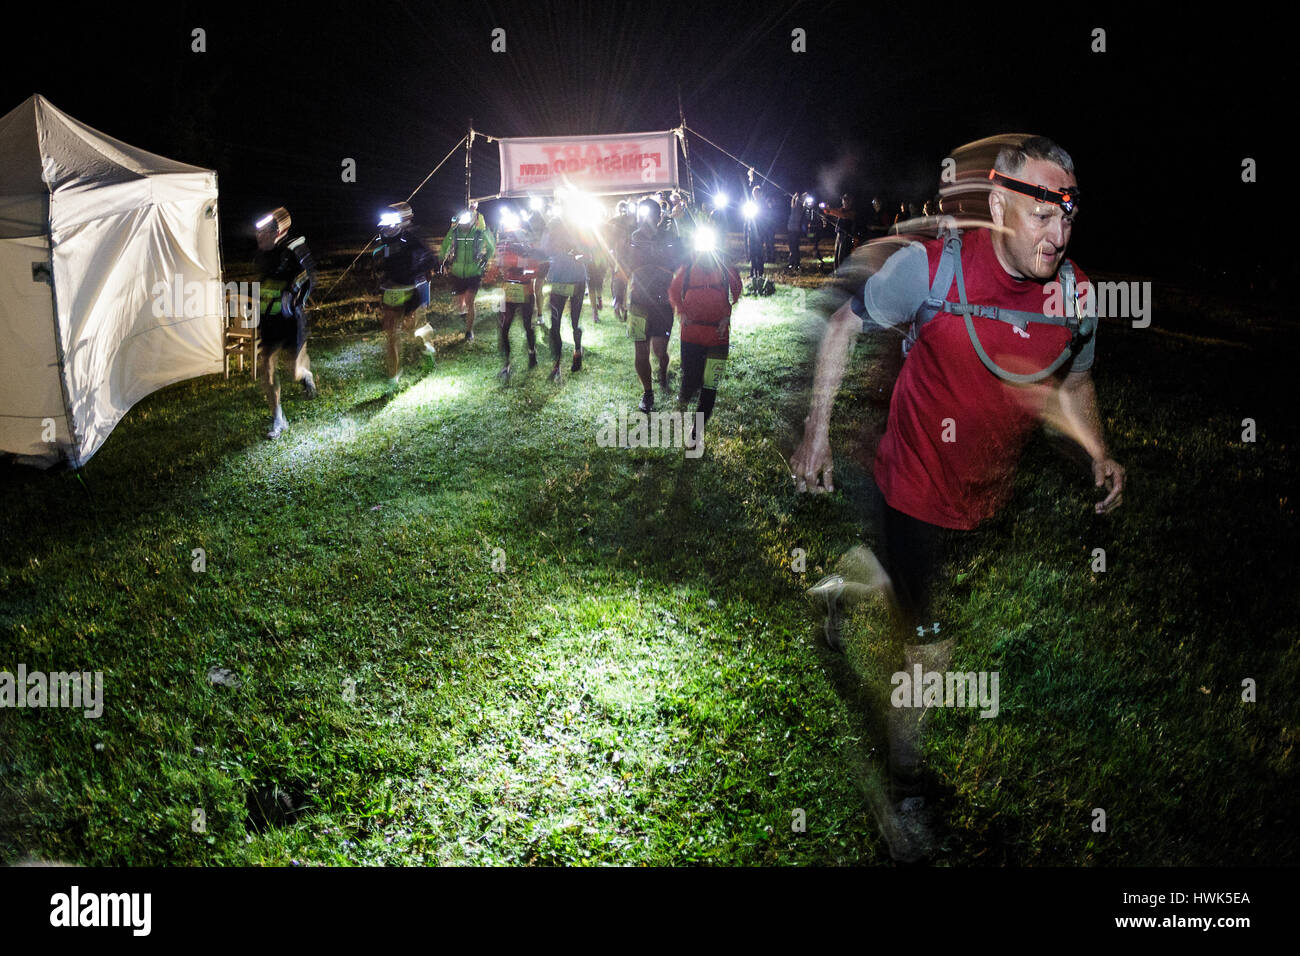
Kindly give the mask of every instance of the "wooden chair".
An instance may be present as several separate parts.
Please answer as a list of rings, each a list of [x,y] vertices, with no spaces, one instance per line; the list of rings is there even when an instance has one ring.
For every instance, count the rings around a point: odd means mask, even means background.
[[[259,343],[257,320],[259,302],[246,295],[241,295],[228,289],[225,294],[226,318],[223,353],[224,377],[229,378],[232,358],[239,357],[239,371],[243,371],[245,358],[249,359],[251,376],[256,380]]]

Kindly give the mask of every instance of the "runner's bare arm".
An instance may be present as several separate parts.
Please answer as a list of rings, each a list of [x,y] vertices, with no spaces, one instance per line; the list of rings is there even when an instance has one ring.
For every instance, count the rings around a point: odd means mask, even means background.
[[[829,421],[835,397],[844,374],[857,335],[861,328],[861,321],[846,301],[829,319],[818,353],[809,415],[805,420],[805,437],[790,460],[797,491],[830,492],[834,490],[832,460],[828,437]]]
[[[1108,495],[1094,506],[1098,514],[1108,513],[1121,503],[1125,479],[1124,469],[1111,458],[1104,439],[1096,399],[1096,395],[1090,372],[1072,372],[1067,375],[1057,395],[1060,418],[1063,430],[1083,447],[1090,457],[1096,486],[1105,488]]]
[[[805,422],[805,437],[790,462],[797,491],[834,492],[828,432],[831,410],[857,335],[864,329],[864,319],[879,328],[896,328],[911,321],[928,295],[930,281],[927,251],[920,243],[902,239],[869,243],[855,252],[839,271],[839,286],[843,290],[861,291],[831,314],[818,354],[810,412]]]

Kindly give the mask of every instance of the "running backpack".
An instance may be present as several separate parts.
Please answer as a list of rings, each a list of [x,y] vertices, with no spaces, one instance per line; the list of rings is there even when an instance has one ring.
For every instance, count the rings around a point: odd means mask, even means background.
[[[722,293],[727,300],[729,305],[734,304],[730,295],[730,286],[724,269],[721,284],[707,283],[699,286],[691,285],[691,277],[694,263],[687,264],[685,276],[683,280],[682,297],[685,298],[687,292],[692,289],[701,288],[713,289]]]
[[[473,242],[472,251],[472,261],[478,264],[484,253],[484,245],[483,230],[474,225],[470,231]],[[454,237],[448,260],[454,262],[458,257],[463,234],[459,222],[453,227]]]
[[[970,340],[978,356],[987,369],[1002,380],[1016,384],[1034,384],[1051,376],[1096,332],[1095,316],[1078,314],[1076,281],[1073,264],[1066,259],[1058,269],[1058,277],[1063,289],[1064,316],[1056,316],[986,305],[972,305],[967,301],[961,258],[961,231],[949,228],[943,233],[944,246],[928,298],[919,311],[903,344],[904,356],[917,339],[922,326],[941,312],[946,311],[963,317]],[[1072,332],[1071,339],[1058,357],[1042,371],[1029,374],[1012,373],[1000,367],[984,350],[971,320],[973,315],[1009,323],[1023,331],[1029,322],[1067,327]],[[952,302],[946,298],[955,277],[960,301]]]

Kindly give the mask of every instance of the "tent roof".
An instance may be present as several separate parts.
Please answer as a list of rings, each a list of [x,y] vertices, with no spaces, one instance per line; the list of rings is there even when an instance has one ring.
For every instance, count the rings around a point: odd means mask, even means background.
[[[206,174],[210,171],[142,150],[108,136],[63,113],[42,96],[36,93],[3,117],[0,126],[0,235],[35,235],[47,228],[44,202],[53,194],[69,195],[144,180],[154,176],[174,174]]]

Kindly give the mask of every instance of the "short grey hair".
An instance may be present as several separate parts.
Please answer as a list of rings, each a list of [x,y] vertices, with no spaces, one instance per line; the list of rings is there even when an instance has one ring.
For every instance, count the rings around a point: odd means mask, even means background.
[[[1011,176],[1018,176],[1029,158],[1046,161],[1058,166],[1070,174],[1075,174],[1073,161],[1069,154],[1051,139],[1041,136],[1033,136],[1026,139],[1018,145],[1008,145],[1000,148],[994,163],[994,169],[998,172]]]

